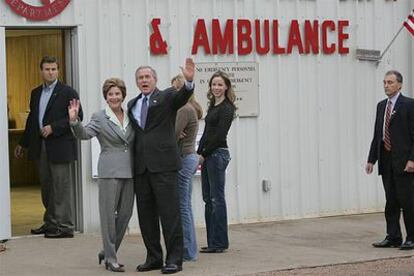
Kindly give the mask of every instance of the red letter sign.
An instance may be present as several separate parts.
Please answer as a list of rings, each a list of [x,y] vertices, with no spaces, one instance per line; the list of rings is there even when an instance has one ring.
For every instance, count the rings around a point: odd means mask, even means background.
[[[70,0],[57,0],[53,1],[43,0],[42,1],[43,6],[34,6],[26,3],[22,0],[4,0],[10,7],[14,12],[30,20],[38,21],[47,20],[57,15],[63,11],[66,7],[69,4]]]
[[[237,35],[238,43],[238,54],[241,55],[246,55],[251,53],[252,51],[251,27],[251,24],[249,20],[243,19],[241,19],[237,21],[237,25],[238,37]],[[243,46],[243,42],[245,42],[246,46]],[[245,29],[245,32],[243,32],[243,29]]]
[[[161,21],[162,20],[158,18],[154,18],[151,23],[153,31],[153,32],[150,37],[150,47],[151,53],[156,55],[167,54],[167,45],[166,41],[163,40],[161,33],[158,26],[160,25]]]
[[[206,54],[210,54],[210,50],[207,32],[205,24],[204,19],[198,19],[197,22],[193,41],[192,54],[197,54],[199,46],[204,47],[205,53]]]
[[[319,37],[318,33],[319,24],[317,20],[313,20],[313,28],[310,21],[309,20],[305,20],[305,28],[304,26],[305,32],[305,53],[308,54],[310,53],[310,49],[312,46],[312,51],[315,55],[319,53]]]
[[[288,54],[292,52],[292,48],[296,45],[298,48],[299,53],[302,54],[303,52],[303,47],[300,33],[298,20],[292,20],[290,29],[289,34],[288,42],[287,51]]]
[[[345,27],[349,26],[349,22],[345,20],[339,20],[338,23],[338,52],[341,54],[347,54],[349,53],[349,49],[348,47],[344,47],[344,40],[348,39],[349,38],[349,34],[348,33],[344,33],[344,27]]]
[[[333,32],[335,29],[335,25],[334,21],[330,20],[329,20],[322,22],[322,48],[324,53],[327,54],[331,54],[335,52],[336,45],[333,43],[330,44],[330,46],[328,46],[328,37],[327,39],[328,33],[328,28],[330,28]]]
[[[217,54],[219,50],[221,55],[222,54],[226,54],[226,48],[227,50],[228,48],[228,53],[227,54],[233,54],[234,52],[233,33],[233,20],[231,19],[227,20],[224,32],[224,34],[221,33],[220,23],[218,19],[213,19],[212,24],[212,32],[213,54]]]
[[[255,29],[256,45],[256,49],[257,53],[261,55],[266,54],[268,53],[270,48],[269,39],[269,20],[265,20],[264,23],[264,46],[261,45],[261,37],[260,24],[260,20],[256,19],[258,20],[255,20]]]

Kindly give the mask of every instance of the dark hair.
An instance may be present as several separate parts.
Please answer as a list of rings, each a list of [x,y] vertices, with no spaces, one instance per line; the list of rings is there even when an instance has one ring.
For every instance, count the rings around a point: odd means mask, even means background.
[[[136,69],[135,73],[135,77],[136,77],[139,71],[145,69],[150,69],[151,72],[155,80],[157,80],[157,73],[155,69],[154,69],[150,66],[144,65],[146,66],[141,66]]]
[[[106,80],[105,81],[102,88],[103,95],[105,100],[107,99],[107,95],[109,91],[112,87],[116,87],[120,89],[123,97],[124,99],[126,96],[126,87],[124,81],[118,78],[110,78]]]
[[[226,73],[221,71],[216,71],[211,77],[209,81],[209,89],[207,95],[207,97],[209,101],[209,108],[213,107],[215,104],[215,100],[214,96],[211,91],[211,87],[213,79],[217,77],[219,77],[223,79],[227,87],[227,89],[225,92],[225,98],[235,107],[234,103],[236,99],[235,93],[232,87],[232,85],[229,77]]]
[[[387,71],[385,75],[387,76],[388,75],[395,75],[396,77],[397,82],[402,83],[403,83],[403,78],[402,74],[398,71],[394,70],[391,70]]]
[[[43,70],[43,64],[48,63],[56,63],[58,68],[59,68],[59,64],[57,59],[56,57],[48,56],[44,56],[41,61],[40,64],[40,69]]]

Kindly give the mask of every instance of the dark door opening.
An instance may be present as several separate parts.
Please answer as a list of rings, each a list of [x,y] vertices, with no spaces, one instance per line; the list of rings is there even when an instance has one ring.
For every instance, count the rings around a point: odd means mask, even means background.
[[[26,156],[22,159],[15,159],[14,154],[14,149],[23,134],[29,109],[30,94],[32,89],[43,83],[39,71],[39,63],[43,56],[47,55],[57,57],[59,61],[59,80],[67,84],[67,71],[71,69],[70,64],[66,64],[67,60],[66,52],[71,51],[66,38],[68,33],[63,29],[6,29],[6,54],[8,123],[11,204],[11,214],[12,236],[30,235],[30,229],[42,226],[44,209],[41,199],[39,179],[36,162],[28,161]]]

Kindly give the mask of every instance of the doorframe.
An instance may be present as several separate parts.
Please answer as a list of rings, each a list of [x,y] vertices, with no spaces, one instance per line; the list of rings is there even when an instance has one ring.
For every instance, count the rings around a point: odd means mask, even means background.
[[[0,168],[0,175],[2,175],[2,181],[6,181],[7,185],[0,185],[0,241],[12,238],[11,227],[11,202],[9,157],[14,153],[8,152],[8,139],[7,88],[6,81],[7,77],[6,58],[6,29],[22,30],[41,29],[55,29],[63,31],[64,41],[66,83],[71,86],[79,93],[80,89],[79,58],[80,41],[79,36],[79,25],[63,26],[25,26],[0,26],[0,91],[5,91],[4,95],[0,94],[0,137],[1,141],[7,141],[7,143],[0,143],[0,162],[7,165]],[[84,219],[81,165],[81,154],[80,141],[78,141],[78,159],[74,165],[75,193],[75,231],[84,232]]]
[[[0,92],[0,116],[0,141],[3,141],[0,144],[0,162],[3,166],[0,166],[0,174],[2,177],[0,188],[0,240],[6,240],[11,238],[11,220],[10,191],[10,180],[9,155],[14,153],[9,153],[8,128],[7,96],[7,86],[6,57],[6,40],[5,27],[0,26]]]
[[[73,26],[75,27],[63,28],[64,33],[65,61],[66,83],[76,90],[80,95],[79,55],[79,30],[78,26]],[[77,153],[78,159],[75,163],[74,167],[75,185],[75,230],[78,231],[83,232],[84,228],[83,209],[82,168],[81,141],[77,139],[77,148],[78,152]]]

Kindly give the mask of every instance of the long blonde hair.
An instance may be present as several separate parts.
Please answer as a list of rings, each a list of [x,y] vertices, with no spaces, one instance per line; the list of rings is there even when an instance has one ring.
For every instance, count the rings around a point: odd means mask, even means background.
[[[181,74],[179,74],[177,75],[171,79],[171,84],[177,91],[181,89],[184,85],[185,83],[185,79],[183,75]],[[197,118],[200,120],[201,119],[203,115],[203,111],[201,105],[196,101],[195,96],[194,94],[189,98],[188,103],[192,105],[195,110],[197,114]]]

